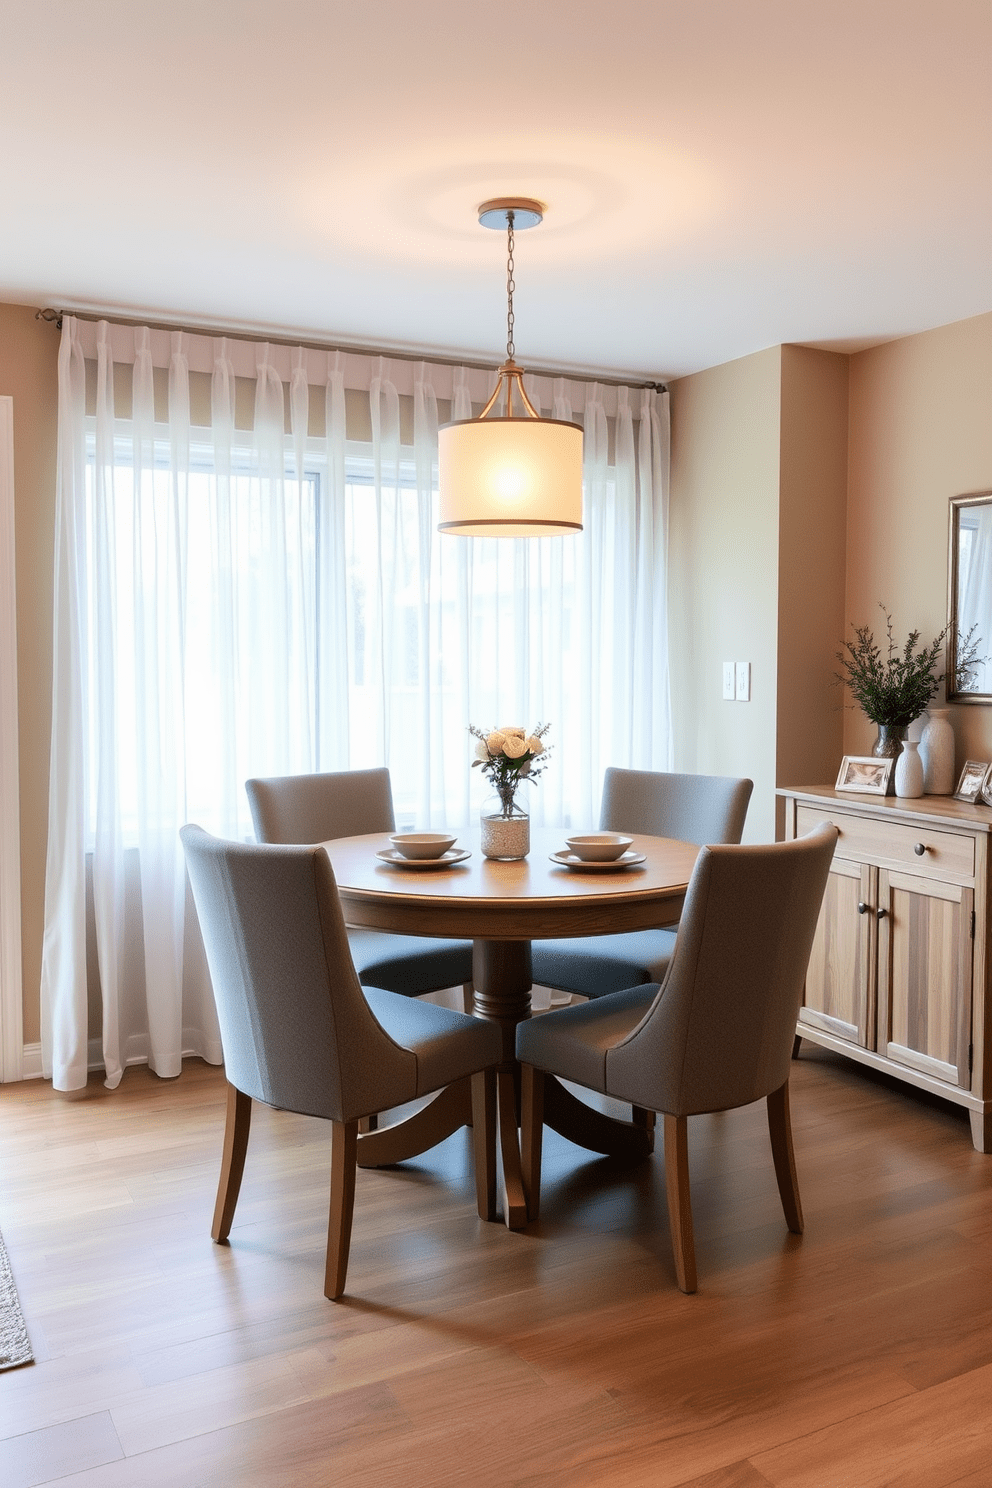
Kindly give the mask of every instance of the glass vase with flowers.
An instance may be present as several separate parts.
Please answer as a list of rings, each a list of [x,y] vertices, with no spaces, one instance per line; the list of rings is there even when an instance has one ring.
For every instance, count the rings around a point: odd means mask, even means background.
[[[548,764],[548,750],[543,741],[550,725],[540,725],[529,734],[522,727],[504,726],[486,732],[472,725],[468,730],[477,741],[472,767],[481,769],[494,791],[484,802],[481,811],[481,843],[483,854],[492,859],[510,861],[526,857],[530,844],[530,816],[517,793],[522,782],[535,783]]]

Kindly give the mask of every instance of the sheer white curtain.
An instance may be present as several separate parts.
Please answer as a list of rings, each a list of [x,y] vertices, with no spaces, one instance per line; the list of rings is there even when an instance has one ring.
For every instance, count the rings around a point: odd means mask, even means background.
[[[604,766],[670,767],[666,594],[668,394],[543,377],[528,377],[528,395],[544,411],[585,425],[585,531],[574,539],[458,539],[436,533],[437,427],[444,419],[470,416],[489,395],[493,374],[461,368],[65,319],[60,356],[53,729],[43,989],[43,1054],[57,1088],[78,1088],[95,1062],[115,1085],[127,1063],[145,1058],[162,1075],[178,1074],[184,1052],[220,1061],[216,1019],[186,893],[177,829],[189,819],[231,838],[252,834],[243,784],[248,776],[388,764],[400,820],[421,826],[468,825],[483,785],[472,771],[467,724],[550,723],[553,764],[528,799],[535,820],[580,827],[595,824]]]

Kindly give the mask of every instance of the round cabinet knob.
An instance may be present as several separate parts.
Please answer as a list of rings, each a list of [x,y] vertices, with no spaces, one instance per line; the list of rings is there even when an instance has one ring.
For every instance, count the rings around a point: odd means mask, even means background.
[[[863,902],[859,902],[858,907],[858,913],[862,915],[868,912],[870,907],[867,903]]]
[[[880,920],[887,916],[888,911],[883,907],[879,907],[876,912],[877,919]]]
[[[921,858],[928,848],[925,842],[918,842],[913,850],[918,858]]]

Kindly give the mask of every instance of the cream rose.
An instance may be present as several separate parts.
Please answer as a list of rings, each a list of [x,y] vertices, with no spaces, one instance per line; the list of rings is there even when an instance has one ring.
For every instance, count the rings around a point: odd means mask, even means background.
[[[526,739],[527,749],[529,753],[536,756],[542,753],[544,747],[540,739],[535,736],[531,736]]]
[[[490,751],[486,740],[478,740],[475,747],[475,758],[486,763],[490,758]]]
[[[500,726],[499,732],[507,736],[518,736],[521,738],[525,737],[526,731],[524,728],[515,726]]]
[[[494,755],[501,752],[506,738],[506,730],[496,730],[487,736],[485,743],[490,754]]]
[[[524,737],[513,734],[506,737],[502,747],[504,755],[511,760],[521,758],[529,752],[527,743]]]

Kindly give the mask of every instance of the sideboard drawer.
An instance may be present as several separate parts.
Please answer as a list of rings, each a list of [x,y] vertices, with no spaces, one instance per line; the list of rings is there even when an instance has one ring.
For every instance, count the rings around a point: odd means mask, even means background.
[[[975,873],[975,841],[971,834],[935,829],[928,824],[908,825],[799,805],[797,809],[797,836],[812,831],[824,818],[832,820],[840,832],[835,855],[845,859],[862,860],[908,868],[923,876],[950,876],[969,879]]]

